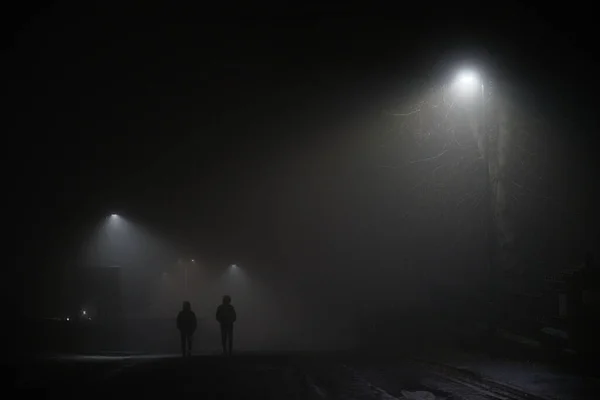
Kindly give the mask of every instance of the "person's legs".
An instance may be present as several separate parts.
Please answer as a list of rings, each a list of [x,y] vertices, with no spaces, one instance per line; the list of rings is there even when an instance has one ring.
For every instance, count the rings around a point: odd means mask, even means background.
[[[188,356],[191,356],[192,346],[193,341],[193,337],[190,333],[189,335],[187,335],[188,354]]]
[[[229,355],[233,354],[232,353],[233,334],[233,324],[230,324],[228,327],[228,345]]]
[[[221,324],[221,340],[222,344],[223,354],[226,354],[227,333],[227,327],[225,324]]]
[[[180,333],[181,348],[182,356],[184,356],[185,358],[186,352],[186,336],[187,336],[182,330]]]

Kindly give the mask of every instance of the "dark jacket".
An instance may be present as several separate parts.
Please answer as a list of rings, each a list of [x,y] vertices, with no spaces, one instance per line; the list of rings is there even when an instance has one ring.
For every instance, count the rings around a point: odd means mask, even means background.
[[[177,319],[177,329],[184,333],[189,334],[193,334],[197,327],[197,320],[194,312],[190,310],[183,310],[178,313]]]
[[[222,304],[217,307],[216,317],[217,321],[221,324],[233,324],[237,319],[235,308],[230,304]]]

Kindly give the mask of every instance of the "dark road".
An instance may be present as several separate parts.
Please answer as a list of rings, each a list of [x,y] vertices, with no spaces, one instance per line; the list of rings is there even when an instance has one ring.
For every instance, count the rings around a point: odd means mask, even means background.
[[[214,399],[398,399],[408,398],[428,400],[441,399],[593,399],[600,383],[596,380],[579,378],[538,366],[479,359],[473,356],[462,358],[460,368],[453,368],[445,364],[435,364],[402,357],[374,357],[322,354],[282,354],[262,355],[249,353],[231,357],[209,356],[195,356],[183,359],[174,355],[148,355],[58,356],[24,360],[17,366],[17,389],[45,389],[48,393],[81,394],[81,390],[121,397],[137,394],[173,394]],[[484,372],[481,376],[466,372],[463,368],[469,364]],[[485,376],[503,379],[503,383]]]

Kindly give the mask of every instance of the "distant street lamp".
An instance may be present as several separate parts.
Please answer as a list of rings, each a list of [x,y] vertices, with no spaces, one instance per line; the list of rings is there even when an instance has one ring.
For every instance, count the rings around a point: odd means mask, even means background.
[[[189,264],[195,264],[195,259],[191,258],[189,263],[184,261],[180,258],[178,261],[178,265],[183,265],[184,279],[184,290],[186,297],[188,293],[188,286],[189,276],[188,278],[189,272],[188,273],[189,268]]]

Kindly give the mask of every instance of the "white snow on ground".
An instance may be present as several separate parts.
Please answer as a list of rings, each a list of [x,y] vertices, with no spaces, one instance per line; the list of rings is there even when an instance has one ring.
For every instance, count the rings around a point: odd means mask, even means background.
[[[346,392],[340,399],[370,399],[393,400],[398,400],[398,397],[393,396],[386,391],[372,384],[350,369],[349,370],[351,381],[350,383],[346,385]]]
[[[320,393],[318,398],[324,399],[337,400],[395,400],[404,399],[403,396],[398,397],[391,394],[382,388],[375,385],[351,367],[347,365],[329,361],[321,362],[317,359],[309,363],[305,363],[303,369],[308,377],[307,382],[314,392]]]
[[[456,353],[445,358],[435,360],[449,365],[471,371],[483,377],[524,391],[541,397],[565,400],[579,400],[583,398],[580,393],[583,385],[599,385],[590,379],[585,378],[564,372],[550,366],[537,363],[510,360],[494,359],[488,356],[463,353]]]
[[[451,393],[453,398],[468,400],[488,400],[498,398],[492,394],[491,395],[481,391],[479,387],[476,389],[472,387],[466,386],[462,383],[458,383],[447,379],[431,378],[424,378],[421,382],[427,387],[443,391],[447,393]]]
[[[366,397],[371,396],[371,398],[382,400],[397,400],[401,399],[418,400],[436,400],[436,396],[432,393],[427,391],[415,391],[401,390],[401,397],[395,396],[391,394],[387,391],[380,387],[375,385],[356,370],[348,365],[343,365],[344,369],[346,369],[353,384],[347,386],[354,392],[355,397],[359,393]]]

